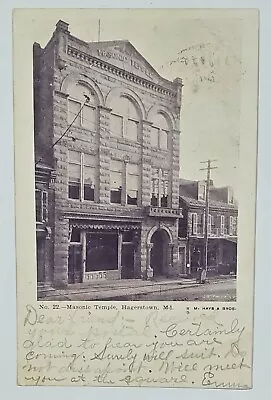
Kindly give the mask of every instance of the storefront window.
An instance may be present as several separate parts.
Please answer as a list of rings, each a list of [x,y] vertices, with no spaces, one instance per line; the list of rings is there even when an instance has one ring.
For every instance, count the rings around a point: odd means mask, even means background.
[[[87,254],[86,261],[86,272],[97,271],[118,270],[118,235],[115,233],[104,234],[88,233],[86,235],[87,246],[86,247]]]

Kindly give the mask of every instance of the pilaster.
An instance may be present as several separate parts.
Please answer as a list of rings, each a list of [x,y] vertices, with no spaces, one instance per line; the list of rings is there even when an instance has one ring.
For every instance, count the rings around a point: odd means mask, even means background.
[[[174,208],[179,208],[179,173],[180,175],[179,168],[180,170],[179,160],[180,154],[179,156],[180,148],[179,144],[180,142],[180,132],[177,130],[173,130],[172,133],[172,147],[171,168],[171,176],[172,180],[171,189],[171,207]]]
[[[111,109],[103,106],[99,106],[100,113],[99,134],[99,155],[98,159],[99,191],[99,199],[100,203],[104,203],[109,204],[110,202],[110,161],[111,159],[109,143],[110,141],[110,115]]]
[[[143,119],[142,124],[142,156],[141,163],[142,167],[141,176],[141,201],[142,207],[150,205],[151,197],[151,165],[150,142],[150,136],[152,123]]]
[[[67,286],[68,282],[68,257],[69,235],[69,222],[68,218],[56,218],[55,223],[54,251],[54,285],[58,287],[63,287]]]

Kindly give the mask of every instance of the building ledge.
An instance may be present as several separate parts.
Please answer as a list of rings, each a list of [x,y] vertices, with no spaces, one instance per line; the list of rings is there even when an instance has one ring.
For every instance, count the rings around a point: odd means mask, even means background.
[[[150,217],[167,218],[181,218],[183,217],[182,210],[181,208],[174,209],[172,208],[166,208],[160,207],[148,206],[146,207],[145,208],[145,214]]]

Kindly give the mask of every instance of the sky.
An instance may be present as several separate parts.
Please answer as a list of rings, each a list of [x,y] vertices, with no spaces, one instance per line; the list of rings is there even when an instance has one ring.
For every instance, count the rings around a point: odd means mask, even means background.
[[[217,160],[211,164],[217,168],[212,171],[211,176],[216,186],[231,185],[236,192],[237,187],[239,163],[240,107],[242,75],[246,72],[242,70],[241,37],[241,20],[226,11],[219,18],[207,10],[186,10],[182,9],[154,10],[88,9],[37,9],[34,13],[25,11],[25,22],[27,26],[26,39],[31,47],[33,42],[39,42],[43,48],[50,38],[59,19],[68,23],[71,34],[87,42],[98,41],[99,18],[101,22],[100,41],[128,39],[162,77],[172,80],[180,76],[184,81],[180,127],[181,131],[180,150],[181,178],[198,180],[205,179],[206,171],[200,171],[206,166],[200,162],[208,159]]]

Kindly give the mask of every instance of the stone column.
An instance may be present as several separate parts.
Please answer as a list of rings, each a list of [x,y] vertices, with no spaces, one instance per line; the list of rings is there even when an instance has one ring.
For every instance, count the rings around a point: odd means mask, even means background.
[[[150,134],[152,123],[143,119],[142,124],[142,142],[141,165],[141,203],[143,207],[150,205],[151,197],[151,166],[150,143]]]
[[[70,33],[68,29],[69,28],[69,24],[66,23],[66,22],[59,20],[56,25],[56,28],[54,34],[56,36],[58,45],[58,50],[60,55],[65,54],[66,54],[67,50],[67,38]]]
[[[69,220],[63,216],[64,209],[67,203],[68,193],[68,159],[67,136],[64,136],[57,145],[53,148],[55,163],[54,203],[55,208],[54,213],[53,234],[54,249],[53,266],[53,282],[55,286],[62,287],[68,285],[68,252],[69,230]],[[67,104],[66,95],[56,91],[54,99],[54,134],[53,141],[55,142],[63,133],[67,126]]]
[[[169,242],[168,249],[168,259],[169,271],[169,275],[172,275],[173,261],[173,254],[174,244],[170,243]]]
[[[121,236],[123,236],[121,232],[118,232],[118,267],[120,279],[121,279],[121,264],[122,248],[122,241],[123,237]]]
[[[51,283],[51,279],[50,258],[51,232],[50,228],[47,228],[47,235],[45,236],[44,245],[45,246],[44,251],[44,282],[47,283]]]
[[[148,228],[144,222],[143,223],[141,228],[140,243],[140,277],[143,278],[144,278],[144,274],[146,274],[147,258],[147,249],[146,244]]]
[[[81,231],[81,235],[82,251],[82,269],[83,267],[82,276],[82,280],[84,283],[84,278],[86,270],[86,260],[87,256],[86,241],[86,231]]]
[[[139,231],[138,230],[135,234],[135,238],[133,243],[134,245],[134,278],[140,278],[141,274],[141,256],[140,245],[140,241],[141,235]]]
[[[179,160],[180,155],[179,154],[180,148],[179,144],[180,140],[180,132],[177,130],[173,130],[172,133],[172,150],[171,169],[172,167],[171,176],[171,207],[174,208],[179,208],[179,163],[180,165]]]
[[[68,282],[68,257],[69,235],[69,222],[68,218],[62,218],[56,217],[55,224],[54,247],[54,285],[58,287],[63,287],[67,286]]]
[[[99,132],[99,151],[98,164],[99,196],[99,202],[104,204],[105,203],[110,204],[110,163],[111,157],[109,148],[110,134],[110,115],[111,109],[103,106],[99,106],[100,113]]]
[[[148,243],[147,246],[147,250],[146,265],[145,275],[147,278],[147,270],[151,265],[150,266],[151,258],[151,252],[153,247],[153,243]]]

